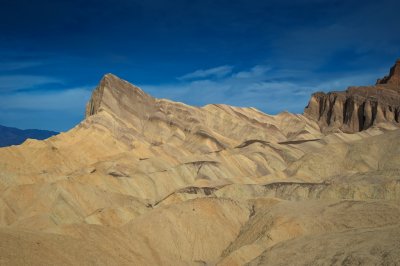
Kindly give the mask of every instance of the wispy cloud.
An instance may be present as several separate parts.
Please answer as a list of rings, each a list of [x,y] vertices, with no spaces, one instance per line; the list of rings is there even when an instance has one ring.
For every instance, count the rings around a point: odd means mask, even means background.
[[[34,67],[39,66],[44,64],[42,62],[26,61],[16,61],[14,62],[1,62],[0,65],[0,71],[8,71],[19,70]]]
[[[239,78],[251,78],[263,76],[270,70],[271,70],[271,67],[263,65],[257,65],[253,67],[250,70],[238,72],[239,73],[234,74],[234,77]]]
[[[285,81],[277,81],[273,80],[278,76],[277,72],[273,72],[271,67],[266,65],[256,65],[250,68],[235,72],[231,71],[223,77],[216,79],[205,78],[193,80],[185,80],[179,83],[166,85],[144,85],[140,87],[157,97],[168,98],[194,105],[200,106],[212,103],[221,103],[239,106],[251,106],[270,113],[276,113],[289,108],[293,111],[301,111],[306,100],[303,103],[299,98],[299,94],[304,97],[301,93],[310,89],[305,86],[301,86],[297,84]]]
[[[3,95],[0,98],[0,110],[3,109],[36,110],[48,111],[55,110],[68,110],[71,112],[79,112],[83,113],[83,109],[91,94],[91,90],[94,86],[92,87],[85,87],[73,88],[57,91],[31,92],[21,92]]]
[[[206,69],[200,69],[190,73],[184,75],[180,77],[177,78],[180,80],[186,80],[199,79],[203,78],[212,77],[221,78],[231,73],[233,69],[233,67],[228,65],[224,65],[222,66]]]
[[[26,75],[2,75],[4,76],[0,76],[0,92],[4,93],[5,92],[9,92],[32,88],[36,86],[53,83],[62,83],[62,81],[58,79],[51,77],[44,76]]]
[[[318,76],[314,73],[295,69],[278,69],[265,65],[256,65],[256,66],[236,72],[231,71],[228,75],[218,79],[214,79],[206,78],[194,80],[185,80],[181,82],[173,84],[145,85],[141,86],[144,90],[157,97],[163,98],[167,98],[187,103],[193,105],[201,106],[212,103],[221,103],[239,106],[255,107],[267,113],[274,114],[284,111],[288,111],[297,113],[301,113],[306,105],[312,93],[318,91],[345,90],[349,85],[366,85],[373,84],[376,78],[376,73],[359,73],[349,72]]]
[[[38,91],[32,90],[21,92],[4,93],[0,97],[0,124],[22,128],[31,128],[48,129],[58,131],[64,131],[69,129],[81,121],[84,117],[85,104],[89,100],[93,86],[86,86],[84,87],[67,88],[63,90],[50,90]]]

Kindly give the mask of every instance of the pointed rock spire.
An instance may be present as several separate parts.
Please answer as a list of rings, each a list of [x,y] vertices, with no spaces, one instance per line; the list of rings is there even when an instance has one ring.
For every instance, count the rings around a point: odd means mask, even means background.
[[[105,111],[113,113],[122,119],[132,115],[138,116],[139,117],[145,113],[148,108],[154,107],[155,99],[141,90],[141,89],[118,77],[112,74],[106,74],[101,80],[99,84],[93,92],[91,98],[86,106],[86,118],[101,111]]]

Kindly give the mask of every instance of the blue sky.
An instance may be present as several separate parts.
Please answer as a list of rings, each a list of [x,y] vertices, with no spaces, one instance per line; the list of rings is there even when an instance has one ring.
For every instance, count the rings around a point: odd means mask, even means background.
[[[156,97],[168,98],[194,105],[202,105],[210,103],[223,103],[240,106],[252,106],[272,115],[285,110],[301,113],[313,91],[343,90],[350,85],[368,85],[387,73],[390,67],[400,55],[400,0],[368,1],[353,0],[341,1],[316,0],[228,1],[207,0],[199,1],[122,0],[106,1],[47,0],[27,1],[0,0],[0,124],[22,128],[34,128],[66,131],[83,119],[85,104],[94,88],[104,74],[111,72],[131,82]]]

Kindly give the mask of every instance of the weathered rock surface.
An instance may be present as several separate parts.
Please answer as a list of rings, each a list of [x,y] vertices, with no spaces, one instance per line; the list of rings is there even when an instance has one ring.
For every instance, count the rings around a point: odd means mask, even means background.
[[[390,124],[398,126],[400,119],[400,61],[399,59],[391,69],[389,75],[377,81],[377,84],[373,86],[349,87],[346,91],[332,92],[327,93],[319,92],[313,94],[304,112],[307,117],[317,121],[323,132],[331,132],[337,130],[350,133],[358,132],[369,128],[376,125]]]
[[[286,113],[270,116],[252,108],[241,108],[224,105],[211,105],[195,107],[150,96],[137,87],[109,73],[100,82],[87,106],[85,120],[71,130],[43,141],[29,140],[20,145],[0,149],[0,265],[216,265],[323,264],[346,263],[395,265],[399,262],[400,190],[400,130],[389,131],[375,126],[353,134],[340,133],[323,134],[317,122],[305,116]],[[396,97],[386,99],[392,105],[396,104]]]

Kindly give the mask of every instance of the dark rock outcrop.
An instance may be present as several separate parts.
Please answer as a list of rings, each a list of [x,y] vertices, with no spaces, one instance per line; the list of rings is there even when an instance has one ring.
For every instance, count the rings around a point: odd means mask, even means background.
[[[306,116],[318,122],[323,132],[329,132],[339,130],[350,133],[358,132],[369,128],[374,125],[382,123],[389,123],[398,124],[400,121],[400,61],[399,59],[391,69],[389,75],[377,81],[376,85],[372,86],[349,87],[346,91],[332,92],[327,93],[319,92],[313,94],[304,112]]]
[[[398,59],[395,64],[390,70],[390,71],[389,75],[381,79],[378,79],[376,84],[384,84],[391,85],[398,88],[400,87],[400,59]]]

